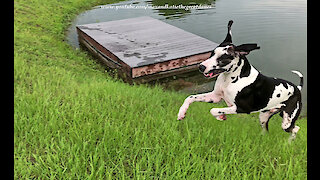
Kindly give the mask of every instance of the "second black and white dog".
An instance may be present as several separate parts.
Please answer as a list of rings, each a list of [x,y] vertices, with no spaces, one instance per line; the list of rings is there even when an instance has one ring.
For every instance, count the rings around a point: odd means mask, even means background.
[[[206,77],[211,78],[218,76],[213,91],[204,94],[192,95],[186,98],[178,113],[178,120],[182,120],[185,116],[187,110],[191,103],[198,101],[210,103],[216,103],[223,99],[229,107],[223,108],[211,108],[210,113],[219,120],[226,120],[226,114],[248,113],[256,112],[260,112],[259,117],[260,123],[264,131],[268,131],[268,121],[273,115],[279,112],[283,119],[282,124],[282,129],[287,132],[291,133],[289,140],[295,139],[299,127],[294,124],[300,113],[302,107],[301,98],[301,91],[303,84],[303,75],[297,71],[291,71],[300,77],[300,85],[297,86],[292,83],[282,79],[267,77],[263,75],[250,64],[246,56],[250,51],[261,48],[254,44],[244,44],[237,46],[232,43],[231,27],[234,21],[230,20],[228,24],[228,30],[227,35],[224,41],[212,51],[210,58],[201,63],[198,70]]]

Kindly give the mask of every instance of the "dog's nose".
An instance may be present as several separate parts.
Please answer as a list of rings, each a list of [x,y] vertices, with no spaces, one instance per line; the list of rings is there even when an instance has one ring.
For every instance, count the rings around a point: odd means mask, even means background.
[[[206,67],[204,65],[200,65],[199,67],[199,71],[202,73],[205,71]]]

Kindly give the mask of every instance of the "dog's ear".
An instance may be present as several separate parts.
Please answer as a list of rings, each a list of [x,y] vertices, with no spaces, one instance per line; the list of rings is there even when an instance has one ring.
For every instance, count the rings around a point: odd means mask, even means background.
[[[229,55],[233,55],[234,57],[235,53],[235,46],[234,45],[230,45],[227,50],[227,52]]]
[[[231,19],[228,23],[228,27],[227,25],[228,31],[226,37],[224,40],[219,46],[222,46],[226,44],[232,43],[232,40],[231,27],[233,23],[233,22]]]
[[[247,55],[251,52],[250,51],[257,49],[261,49],[260,48],[256,43],[252,43],[250,44],[243,44],[235,47],[234,50],[237,53],[241,55]]]

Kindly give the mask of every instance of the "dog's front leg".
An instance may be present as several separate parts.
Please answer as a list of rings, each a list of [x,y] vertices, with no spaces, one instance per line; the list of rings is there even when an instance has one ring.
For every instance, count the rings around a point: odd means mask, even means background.
[[[226,120],[226,118],[225,114],[234,114],[238,113],[236,111],[237,109],[235,105],[233,105],[233,106],[225,108],[212,108],[210,111],[211,114],[218,120],[223,121],[221,120]]]
[[[206,102],[211,103],[216,103],[220,101],[222,96],[214,91],[211,92],[202,94],[194,95],[192,95],[186,98],[182,106],[180,107],[177,120],[181,120],[185,117],[187,109],[189,108],[190,104],[196,101]]]

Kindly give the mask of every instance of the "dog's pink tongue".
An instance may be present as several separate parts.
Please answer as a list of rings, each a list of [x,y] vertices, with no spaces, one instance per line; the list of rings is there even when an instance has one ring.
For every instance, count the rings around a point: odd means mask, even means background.
[[[213,72],[209,74],[210,78],[213,74]]]

